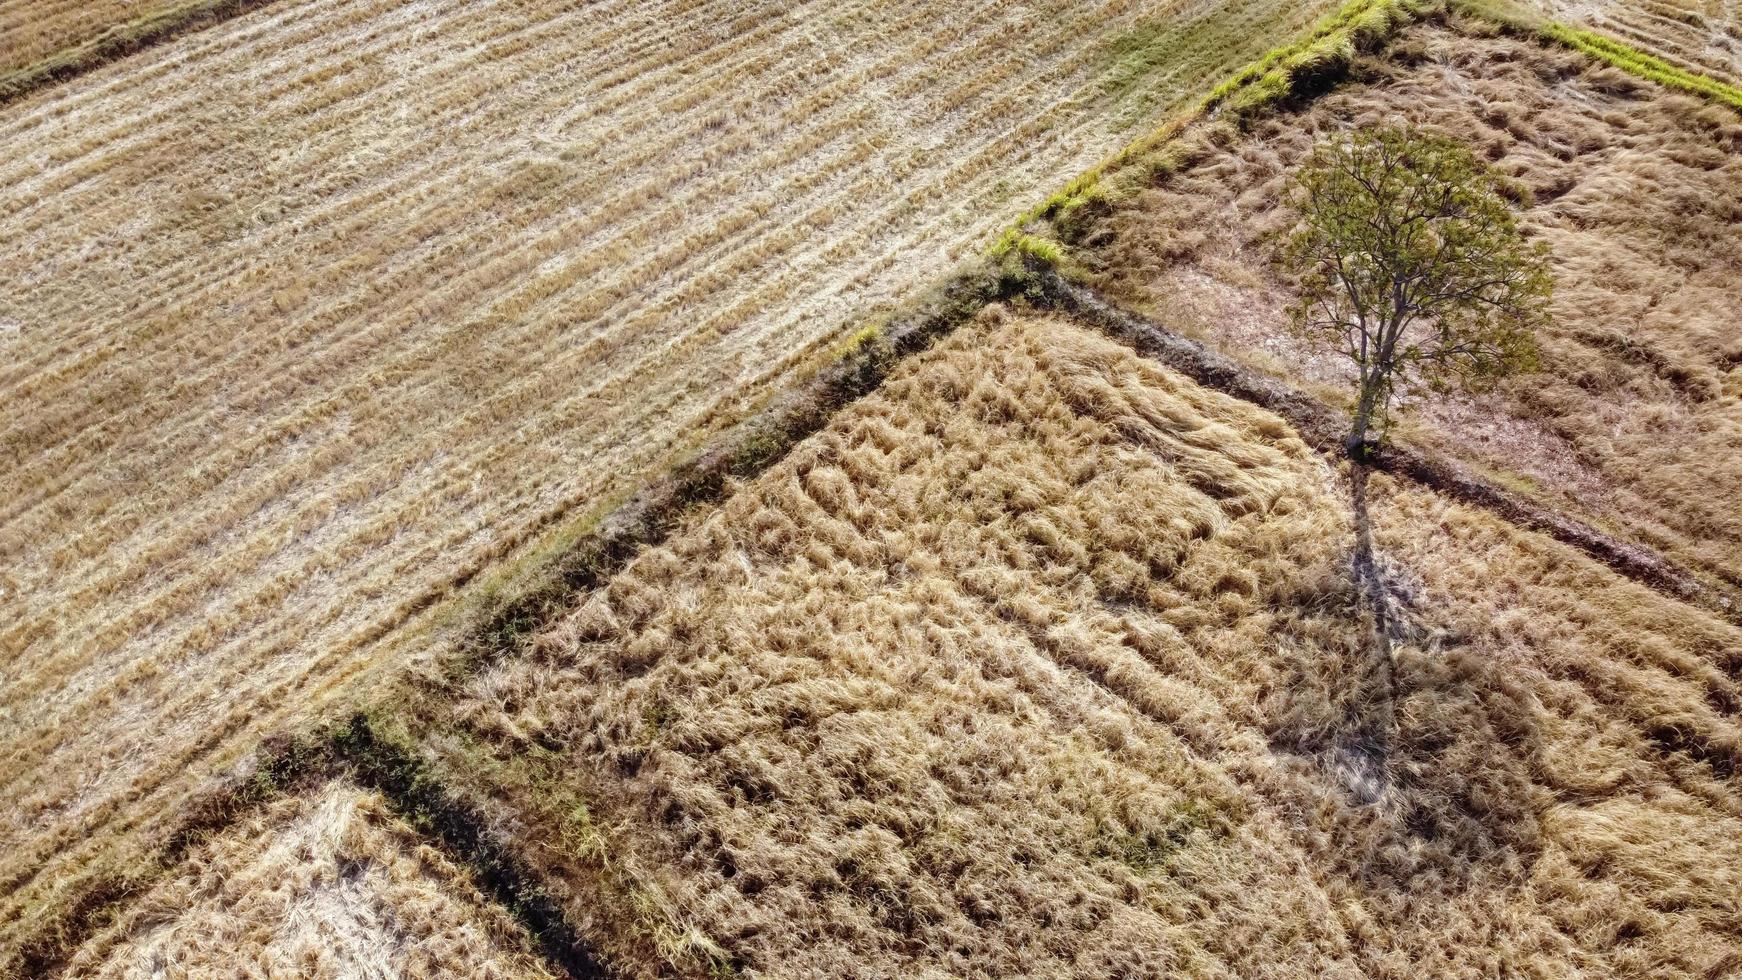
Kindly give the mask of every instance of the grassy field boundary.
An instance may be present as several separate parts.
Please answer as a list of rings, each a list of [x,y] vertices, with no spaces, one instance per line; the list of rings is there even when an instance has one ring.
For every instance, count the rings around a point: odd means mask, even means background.
[[[1217,87],[1201,105],[1133,143],[1038,206],[1000,240],[994,254],[1014,254],[1040,269],[1044,301],[1066,306],[1143,350],[1166,351],[1162,359],[1197,380],[1277,412],[1301,429],[1308,442],[1325,451],[1343,444],[1342,417],[1321,401],[1253,373],[1224,356],[1108,303],[1082,281],[1071,253],[1086,220],[1164,176],[1196,164],[1195,151],[1183,137],[1189,125],[1220,117],[1243,129],[1267,112],[1288,110],[1327,93],[1349,78],[1357,55],[1376,53],[1408,25],[1436,17],[1459,14],[1542,44],[1565,47],[1649,81],[1697,94],[1742,110],[1742,91],[1670,64],[1611,39],[1482,0],[1351,0],[1293,43],[1276,48]],[[1481,477],[1460,464],[1402,445],[1392,447],[1382,466],[1463,501],[1485,507],[1521,527],[1539,531],[1576,548],[1627,577],[1742,625],[1742,596],[1705,580],[1650,548],[1623,541]]]
[[[441,847],[455,863],[470,870],[485,892],[529,932],[546,961],[576,980],[605,980],[612,975],[539,880],[492,831],[483,816],[443,785],[403,733],[397,733],[360,712],[327,734],[339,771],[364,788],[378,792],[398,816]]]
[[[988,303],[1019,293],[1025,286],[1015,263],[976,262],[943,281],[907,307],[854,333],[817,372],[777,395],[757,412],[733,426],[560,547],[536,557],[510,586],[494,584],[463,619],[459,654],[441,666],[440,674],[449,679],[466,676],[488,661],[518,649],[581,594],[600,586],[644,548],[663,540],[691,510],[720,501],[736,481],[752,478],[777,462],[799,442],[828,423],[835,413],[876,388],[901,359],[927,348],[962,324]]]
[[[442,684],[461,679],[498,657],[522,650],[537,630],[586,592],[601,585],[647,547],[663,540],[696,510],[723,500],[737,482],[759,474],[857,398],[875,389],[902,358],[929,347],[990,302],[1019,296],[1056,301],[1078,287],[1051,270],[1069,263],[1068,251],[1031,229],[1037,220],[1063,225],[1073,211],[1110,193],[1109,181],[1180,164],[1169,148],[1188,124],[1211,115],[1243,122],[1262,111],[1330,90],[1348,74],[1358,53],[1375,51],[1406,25],[1445,9],[1444,4],[1393,0],[1352,0],[1294,43],[1275,49],[1213,90],[1202,103],[1134,142],[1025,214],[990,250],[992,260],[946,280],[912,308],[855,334],[828,365],[722,435],[557,548],[540,552],[514,589],[495,591],[460,624],[466,635],[456,656],[438,665]],[[550,905],[535,873],[513,863],[513,856],[415,753],[415,740],[380,735],[389,725],[359,714],[347,725],[315,735],[281,736],[262,745],[250,767],[203,794],[191,805],[163,848],[132,872],[104,876],[9,960],[0,960],[0,972],[19,965],[24,976],[49,973],[135,896],[197,846],[267,801],[305,786],[340,766],[351,766],[419,829],[456,835],[444,845],[482,880],[505,882],[498,899],[545,945],[578,950],[576,964],[590,962],[584,942]],[[1412,479],[1447,479],[1516,524],[1557,537],[1635,580],[1738,621],[1738,611],[1684,571],[1649,551],[1626,545],[1440,461],[1398,450],[1381,463]],[[138,20],[0,80],[0,105],[148,46],[272,2],[267,0],[204,0],[178,8],[180,21],[167,12]],[[1289,389],[1274,405],[1251,399],[1295,423],[1310,443],[1313,411],[1323,425],[1329,406]],[[1225,358],[1198,381],[1244,398],[1225,386],[1241,368]],[[1732,89],[1601,38],[1647,68],[1656,64],[1736,94]],[[1222,356],[1148,323],[1157,336],[1196,347],[1210,359]],[[407,690],[391,692],[387,710],[410,709]],[[1576,47],[1541,28],[1538,36]],[[1598,51],[1578,47],[1599,60],[1617,63]]]
[[[1191,122],[1212,111],[1218,99],[1212,95],[1079,177],[1012,223],[981,261],[948,278],[908,306],[852,335],[831,362],[719,436],[616,507],[578,518],[479,588],[478,598],[454,613],[457,648],[428,671],[412,674],[368,701],[368,716],[393,719],[416,731],[431,731],[428,709],[449,688],[495,660],[524,649],[541,626],[678,527],[687,514],[721,500],[733,484],[769,467],[851,401],[874,389],[903,356],[927,348],[991,301],[1025,295],[1043,300],[1034,272],[1068,261],[1054,242],[1025,232],[1036,220],[1054,219],[1095,198],[1101,178],[1169,141]],[[76,899],[31,933],[0,970],[19,964],[37,966],[24,974],[51,972],[137,894],[179,863],[189,849],[334,763],[334,747],[325,735],[287,734],[268,738],[244,768],[200,793],[162,846],[123,871],[96,871]],[[82,73],[124,54],[269,0],[196,0],[178,21],[162,14],[108,33],[28,70],[31,90]],[[1332,42],[1359,23],[1371,23],[1373,8],[1427,10],[1411,0],[1351,0],[1295,42],[1278,48],[1233,76],[1210,91],[1227,95],[1275,74],[1293,54]],[[1265,95],[1240,102],[1250,109],[1287,97],[1272,86]],[[0,79],[0,105],[18,84],[24,72]],[[475,581],[477,569],[465,573],[452,587]],[[426,595],[412,612],[435,603]]]
[[[1455,0],[1454,9],[1489,22],[1512,34],[1533,37],[1542,42],[1570,49],[1641,79],[1706,98],[1742,112],[1742,88],[1678,65],[1605,34],[1540,17],[1486,0]]]
[[[1316,97],[1346,80],[1358,55],[1376,53],[1408,25],[1453,11],[1550,45],[1565,47],[1646,80],[1699,95],[1742,111],[1742,89],[1678,66],[1609,37],[1481,0],[1350,0],[1291,43],[1274,48],[1215,87],[1199,104],[1173,117],[1077,177],[1022,216],[992,247],[995,256],[1023,246],[1032,254],[1035,245],[1022,239],[1045,240],[1031,232],[1038,222],[1065,229],[1077,209],[1124,196],[1160,175],[1190,163],[1179,157],[1175,142],[1188,126],[1205,118],[1228,117],[1243,127],[1263,113]]]
[[[1446,9],[1442,0],[1350,0],[1325,16],[1295,40],[1272,49],[1216,85],[1199,103],[1172,117],[1075,178],[1019,218],[991,248],[994,258],[1017,249],[1056,264],[1055,256],[1034,253],[1036,248],[1045,249],[1044,240],[1028,233],[1039,221],[1064,225],[1075,210],[1119,195],[1119,189],[1108,183],[1135,184],[1174,164],[1166,156],[1167,147],[1191,124],[1207,117],[1226,115],[1244,121],[1270,108],[1323,93],[1345,78],[1358,53],[1377,51],[1407,25]]]
[[[1458,463],[1404,442],[1394,442],[1384,447],[1376,462],[1377,467],[1459,501],[1484,508],[1518,527],[1546,535],[1578,550],[1621,575],[1741,626],[1742,603],[1649,548],[1620,540],[1485,479]],[[1334,462],[1342,457],[1347,426],[1346,413],[1302,391],[1245,366],[1203,344],[1175,333],[1146,317],[1118,307],[1091,288],[1052,268],[1037,272],[1048,300],[1082,321],[1203,385],[1274,412],[1295,427],[1305,441]]]
[[[1377,51],[1402,28],[1444,7],[1433,0],[1352,0],[1317,24],[1303,39],[1271,51],[1213,90],[1203,103],[1205,112],[1224,111],[1242,118],[1294,100],[1309,99],[1335,86],[1346,78],[1358,55]]]
[[[1701,96],[1742,111],[1742,89],[1675,65],[1604,35],[1550,21],[1538,29],[1541,36],[1640,78]]]
[[[272,801],[342,778],[381,795],[391,810],[459,866],[467,869],[488,896],[526,929],[548,965],[578,980],[603,980],[611,975],[561,912],[560,906],[488,828],[485,819],[437,780],[403,735],[362,712],[344,722],[309,733],[268,739],[246,770],[195,800],[153,864],[128,874],[109,877],[87,892],[85,900],[0,967],[8,975],[40,977],[62,973],[81,944],[114,920],[129,899],[148,890],[158,879],[180,865],[195,849]]]
[[[93,37],[61,50],[38,61],[0,76],[0,106],[20,100],[46,87],[75,78],[117,60],[170,40],[211,27],[235,17],[272,4],[276,0],[189,0],[181,4],[141,16],[125,23],[109,27]]]
[[[82,944],[114,920],[129,900],[145,892],[159,879],[180,865],[191,851],[272,800],[319,781],[331,769],[335,756],[331,742],[322,732],[268,737],[237,773],[193,798],[159,849],[127,868],[94,873],[74,902],[61,906],[21,943],[0,959],[0,976],[43,977],[57,974]]]
[[[457,864],[469,868],[532,933],[550,960],[578,977],[607,976],[533,876],[484,829],[484,823],[414,754],[412,737],[390,738],[381,732],[402,729],[401,719],[419,719],[433,697],[498,658],[521,651],[541,627],[648,547],[664,540],[691,512],[721,501],[737,482],[757,476],[849,404],[874,389],[903,358],[928,348],[994,300],[1017,295],[1032,287],[1020,262],[977,262],[943,281],[908,306],[852,335],[822,368],[719,436],[600,519],[585,519],[580,534],[535,556],[511,588],[490,589],[472,608],[459,614],[457,649],[430,674],[418,674],[390,687],[345,726],[269,737],[240,770],[197,795],[157,850],[124,870],[95,872],[78,894],[0,961],[0,975],[41,976],[55,974],[84,941],[107,925],[129,901],[175,867],[196,847],[268,802],[346,769],[366,788],[377,790],[412,825],[443,840]]]

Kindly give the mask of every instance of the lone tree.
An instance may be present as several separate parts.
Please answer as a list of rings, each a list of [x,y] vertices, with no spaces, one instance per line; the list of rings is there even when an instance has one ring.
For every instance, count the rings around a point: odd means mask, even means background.
[[[1370,464],[1386,433],[1394,394],[1414,388],[1441,392],[1454,383],[1476,385],[1537,364],[1536,329],[1545,322],[1552,285],[1546,266],[1546,247],[1523,240],[1507,200],[1511,187],[1455,140],[1398,127],[1364,129],[1320,143],[1296,175],[1292,191],[1298,222],[1282,251],[1284,264],[1299,277],[1299,301],[1291,310],[1296,329],[1313,344],[1345,356],[1355,369],[1355,401],[1347,443],[1356,534],[1354,573],[1372,611],[1377,637],[1376,669],[1380,712],[1367,735],[1384,752],[1392,725],[1393,678],[1389,600],[1373,559],[1366,493]]]

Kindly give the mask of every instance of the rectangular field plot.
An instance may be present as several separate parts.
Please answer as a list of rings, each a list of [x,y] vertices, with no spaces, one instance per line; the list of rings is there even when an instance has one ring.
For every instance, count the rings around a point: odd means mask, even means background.
[[[1356,125],[1389,120],[1454,135],[1529,192],[1519,211],[1526,233],[1548,245],[1556,289],[1540,372],[1508,379],[1486,394],[1416,397],[1401,418],[1406,436],[1507,477],[1513,485],[1597,526],[1622,532],[1734,591],[1742,584],[1742,440],[1742,336],[1735,328],[1742,285],[1742,117],[1729,108],[1637,79],[1569,52],[1528,41],[1423,25],[1406,31],[1393,46],[1394,59],[1372,59],[1363,84],[1346,85],[1298,113],[1280,114],[1244,137],[1205,125],[1182,140],[1184,166],[1134,194],[1083,236],[1106,245],[1084,252],[1102,286],[1121,300],[1298,384],[1318,384],[1335,400],[1348,390],[1335,363],[1303,348],[1288,328],[1289,287],[1275,270],[1266,238],[1288,219],[1280,205],[1289,176],[1316,141]]]
[[[481,980],[548,980],[555,975],[533,954],[531,937],[499,907],[491,904],[468,875],[392,814],[378,796],[340,782],[276,802],[195,850],[179,871],[129,902],[115,923],[87,943],[69,965],[73,975],[114,980],[155,977],[292,976],[314,980],[347,980],[359,977],[451,977]]]
[[[35,928],[127,861],[197,782],[244,754],[264,728],[299,722],[395,659],[384,650],[488,563],[626,492],[817,359],[849,331],[981,248],[1006,221],[1156,121],[1160,109],[1295,31],[1325,4],[907,0],[899,3],[288,0],[139,54],[0,110],[0,399],[0,862],[0,941]]]
[[[1742,953],[1733,904],[1742,864],[1742,797],[1726,776],[1742,753],[1736,713],[1742,634],[1489,516],[1378,480],[1379,553],[1407,606],[1390,781],[1367,806],[1350,793],[1349,735],[1367,637],[1345,566],[1351,534],[1338,478],[1276,417],[1176,377],[1065,321],[992,312],[912,363],[712,514],[641,558],[541,637],[532,654],[475,677],[450,735],[433,739],[455,779],[473,781],[606,952],[631,977],[728,968],[796,976],[1369,976],[1616,975],[1705,976]]]

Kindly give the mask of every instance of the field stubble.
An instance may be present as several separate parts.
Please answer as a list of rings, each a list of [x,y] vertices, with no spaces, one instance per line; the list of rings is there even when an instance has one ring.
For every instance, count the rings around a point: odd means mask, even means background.
[[[1527,5],[1573,25],[1598,30],[1649,53],[1733,85],[1742,84],[1742,4],[1734,0],[1532,0]]]
[[[554,976],[534,955],[529,937],[499,908],[490,903],[463,871],[423,841],[375,795],[338,781],[275,802],[195,850],[174,875],[133,900],[120,920],[83,947],[68,969],[72,975],[113,980],[166,976],[293,976],[318,980],[372,977],[422,978],[463,977],[479,980],[545,980]]]
[[[181,10],[211,6],[210,0],[75,0],[0,0],[0,86],[10,76],[92,41],[107,32],[121,30],[129,23]]]
[[[100,874],[123,866],[200,780],[246,753],[262,729],[300,722],[399,657],[405,623],[441,602],[451,587],[570,516],[636,487],[681,449],[742,415],[782,379],[815,363],[841,335],[972,252],[1041,188],[1061,182],[1148,125],[1137,108],[1166,104],[1299,27],[1317,8],[1286,4],[1008,3],[881,5],[318,0],[277,5],[146,52],[0,111],[0,139],[19,150],[0,163],[4,428],[0,437],[3,693],[0,711],[1,942],[29,932]]]
[[[1742,292],[1742,121],[1735,113],[1526,40],[1471,35],[1481,25],[1465,23],[1460,31],[1427,25],[1405,32],[1386,55],[1361,64],[1364,82],[1342,87],[1304,110],[1260,119],[1249,135],[1220,124],[1202,124],[1171,146],[1156,178],[1076,230],[1088,247],[1080,258],[1119,302],[1154,313],[1167,324],[1340,403],[1347,387],[1338,364],[1304,349],[1287,328],[1288,290],[1269,262],[1268,240],[1288,219],[1279,204],[1291,169],[1316,140],[1355,124],[1404,121],[1455,134],[1532,194],[1520,217],[1527,233],[1549,244],[1557,287],[1552,326],[1543,334],[1544,369],[1477,396],[1421,399],[1403,418],[1406,437],[1470,463],[1603,529],[1644,543],[1732,591],[1742,583],[1742,510],[1732,489],[1742,477],[1742,347],[1730,325]]]
[[[431,740],[450,775],[496,803],[498,823],[545,871],[627,975],[701,971],[709,962],[790,975],[1220,975],[1271,976],[1716,975],[1742,962],[1742,925],[1735,912],[1742,802],[1730,777],[1742,755],[1742,633],[1487,514],[1379,480],[1377,532],[1385,566],[1413,625],[1401,653],[1395,775],[1376,806],[1358,805],[1345,788],[1352,688],[1366,648],[1363,620],[1343,567],[1350,530],[1336,475],[1275,416],[1190,383],[1067,321],[993,309],[896,375],[715,511],[643,556],[517,656],[470,681],[452,731]],[[601,905],[598,878],[627,901]]]

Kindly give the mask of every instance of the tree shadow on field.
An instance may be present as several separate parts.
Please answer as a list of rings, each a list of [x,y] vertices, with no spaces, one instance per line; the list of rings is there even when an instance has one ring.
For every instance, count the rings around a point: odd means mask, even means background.
[[[1300,591],[1290,627],[1279,634],[1276,682],[1265,691],[1260,705],[1270,745],[1287,774],[1285,807],[1302,823],[1296,829],[1318,865],[1373,897],[1424,898],[1523,881],[1542,849],[1540,815],[1547,798],[1532,776],[1541,770],[1541,744],[1536,705],[1524,686],[1457,636],[1425,626],[1406,572],[1384,570],[1402,626],[1395,635],[1396,729],[1385,759],[1373,758],[1360,734],[1370,711],[1370,621],[1363,617],[1360,595],[1345,571],[1327,569]]]

